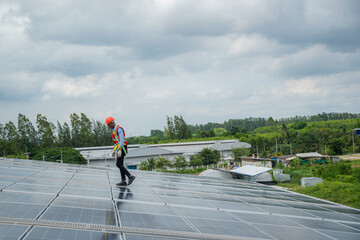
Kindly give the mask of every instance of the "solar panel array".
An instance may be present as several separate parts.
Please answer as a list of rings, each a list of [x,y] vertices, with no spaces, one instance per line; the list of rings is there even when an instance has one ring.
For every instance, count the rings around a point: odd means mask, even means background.
[[[119,188],[114,185],[120,181],[120,175],[117,168],[98,168],[83,166],[73,166],[55,163],[21,160],[0,159],[0,239],[41,239],[46,240],[67,239],[124,239],[128,240],[159,239],[274,239],[360,239],[360,211],[349,207],[260,184],[239,182],[234,180],[225,180],[195,176],[152,172],[132,171],[137,178],[129,188]]]

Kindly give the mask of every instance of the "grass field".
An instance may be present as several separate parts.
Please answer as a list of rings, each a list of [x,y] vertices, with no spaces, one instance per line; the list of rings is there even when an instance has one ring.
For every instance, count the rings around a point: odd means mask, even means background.
[[[341,160],[340,163],[334,163],[322,165],[308,166],[304,166],[297,168],[290,168],[284,169],[284,173],[290,174],[291,178],[291,181],[287,183],[280,183],[277,185],[292,191],[327,200],[355,208],[360,209],[360,154],[355,155],[349,155],[341,156]],[[311,176],[323,178],[323,183],[310,187],[302,187],[300,181],[302,177],[313,177]]]

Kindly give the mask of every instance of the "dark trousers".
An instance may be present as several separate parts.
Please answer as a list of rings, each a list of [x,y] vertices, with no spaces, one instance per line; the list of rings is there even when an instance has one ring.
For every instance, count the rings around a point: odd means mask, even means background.
[[[125,152],[123,148],[121,149],[122,153],[121,157],[117,157],[116,164],[116,165],[120,170],[121,177],[122,181],[125,181],[126,179],[125,175],[129,178],[131,175],[124,165]],[[127,145],[124,146],[126,150],[127,152]]]

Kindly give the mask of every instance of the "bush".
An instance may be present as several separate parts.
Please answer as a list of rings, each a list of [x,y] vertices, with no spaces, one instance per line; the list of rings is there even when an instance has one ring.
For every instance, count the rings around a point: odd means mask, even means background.
[[[317,165],[313,168],[313,172],[315,176],[320,177],[327,180],[335,180],[337,175],[349,175],[352,173],[351,164],[343,163],[345,162],[341,162],[339,163],[335,163],[323,165]]]
[[[189,165],[192,166],[200,166],[204,165],[202,159],[197,155],[192,155],[190,158],[190,160]]]
[[[65,147],[63,148],[45,148],[41,150],[36,151],[34,155],[32,157],[33,160],[43,160],[43,153],[45,156],[45,161],[57,162],[55,161],[60,160],[61,160],[61,156],[62,154],[63,163],[80,164],[87,164],[87,160],[80,154],[80,152],[72,148]]]
[[[357,208],[360,208],[360,184],[358,183],[352,184],[354,183],[345,183],[337,181],[333,182],[328,181],[324,181],[324,182],[312,187],[302,188],[296,188],[295,191],[308,195],[324,199]]]

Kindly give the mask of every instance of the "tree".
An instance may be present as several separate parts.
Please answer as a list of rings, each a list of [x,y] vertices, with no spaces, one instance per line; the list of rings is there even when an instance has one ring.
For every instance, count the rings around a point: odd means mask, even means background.
[[[16,127],[12,121],[9,121],[9,122],[5,124],[4,131],[5,135],[7,140],[10,141],[14,142],[18,139],[18,135]]]
[[[232,136],[234,136],[239,132],[240,132],[239,128],[237,127],[232,126],[231,128],[231,132],[230,130]]]
[[[164,132],[164,134],[165,138],[170,139],[179,139],[179,140],[183,139],[187,139],[191,137],[191,135],[190,131],[189,131],[186,123],[181,115],[180,116],[180,117],[175,115],[174,118],[168,117],[167,115],[167,127],[165,127]]]
[[[240,161],[241,163],[241,157],[248,156],[250,152],[250,150],[243,147],[239,147],[241,148],[233,148],[232,151],[231,155],[235,161]]]
[[[339,138],[335,138],[331,140],[329,144],[331,151],[332,149],[333,154],[341,155],[343,153],[342,148],[344,146],[344,142]]]
[[[80,136],[81,122],[79,116],[75,113],[74,113],[70,115],[71,129],[71,139],[72,145],[73,147],[77,147],[81,146],[80,140]]]
[[[21,114],[19,114],[18,117],[18,139],[17,141],[21,150],[24,151],[25,151],[27,147],[35,145],[36,139],[36,133],[35,129],[30,121],[25,115]]]
[[[214,128],[215,137],[216,136],[226,136],[228,132],[227,131],[225,128]]]
[[[55,142],[55,135],[54,137],[55,126],[50,122],[48,122],[46,116],[42,116],[41,114],[37,114],[37,123],[38,133],[42,147],[53,147]]]
[[[189,165],[194,167],[195,166],[200,166],[204,165],[204,164],[200,156],[196,155],[192,155],[190,158],[190,160]]]
[[[220,158],[220,152],[218,150],[214,150],[209,148],[203,148],[199,153],[198,155],[202,161],[204,165],[208,165],[213,164],[218,162]]]
[[[175,134],[177,139],[187,139],[191,137],[191,135],[190,131],[189,131],[186,123],[181,115],[180,116],[180,117],[175,115],[174,118]]]
[[[164,132],[160,130],[151,130],[150,135],[150,137],[154,137],[162,139],[164,136]]]
[[[187,162],[184,156],[178,156],[176,157],[175,157],[172,163],[174,167],[179,168],[183,168],[187,166]]]
[[[166,166],[170,166],[170,168],[172,164],[171,163],[168,158],[162,157],[157,157],[155,163],[155,167],[159,169],[162,169],[166,167]]]
[[[172,118],[168,116],[166,116],[167,120],[167,127],[164,128],[164,134],[165,138],[170,139],[175,139],[176,136],[175,131],[175,127],[174,122]]]
[[[306,122],[300,121],[299,122],[295,122],[292,126],[292,128],[296,129],[297,130],[304,129],[308,124]]]
[[[0,140],[5,140],[6,138],[5,130],[5,126],[2,124],[0,124]]]
[[[93,130],[94,142],[95,146],[103,146],[112,145],[112,137],[111,139],[112,130],[107,127],[107,125],[99,121],[93,121]]]
[[[79,138],[80,142],[77,144],[82,147],[92,146],[94,141],[94,137],[92,134],[92,123],[88,117],[83,113],[81,113],[80,122],[80,129]]]

